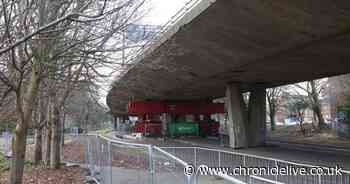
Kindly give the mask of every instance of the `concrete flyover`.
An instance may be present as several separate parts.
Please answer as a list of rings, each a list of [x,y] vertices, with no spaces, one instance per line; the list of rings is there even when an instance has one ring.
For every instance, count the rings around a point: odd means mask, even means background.
[[[350,0],[307,0],[215,0],[202,0],[175,24],[173,29],[169,30],[166,38],[162,38],[162,42],[153,48],[114,83],[107,97],[107,103],[116,116],[125,112],[128,100],[154,99],[177,100],[206,100],[231,95],[229,99],[232,103],[230,108],[240,109],[244,106],[239,105],[240,93],[247,91],[256,91],[255,99],[260,99],[264,94],[260,89],[313,79],[343,74],[350,72]],[[264,118],[256,109],[264,110],[261,104],[250,102],[255,108],[247,110]],[[260,118],[246,118],[243,111],[242,117],[240,121],[253,121]],[[234,128],[236,121],[233,116],[240,112],[231,110]],[[247,127],[255,127],[247,123],[242,123]],[[247,144],[243,142],[243,146]]]

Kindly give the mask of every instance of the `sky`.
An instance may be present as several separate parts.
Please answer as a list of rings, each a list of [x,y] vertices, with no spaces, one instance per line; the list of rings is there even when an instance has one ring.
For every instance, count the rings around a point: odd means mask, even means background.
[[[186,2],[190,1],[188,0],[148,0],[145,6],[148,10],[148,13],[145,14],[147,15],[143,17],[142,22],[146,24],[159,25],[161,25],[165,23],[183,7],[185,6]]]
[[[138,23],[142,24],[153,25],[163,25],[168,21],[170,20],[172,16],[176,14],[189,0],[146,0],[146,2],[144,6],[145,11],[144,9],[145,14],[139,21]],[[110,88],[110,85],[114,78],[115,77],[111,77],[111,78],[101,84],[100,93],[100,103],[106,105],[106,97]],[[106,72],[109,73],[109,69],[103,69],[105,73]]]

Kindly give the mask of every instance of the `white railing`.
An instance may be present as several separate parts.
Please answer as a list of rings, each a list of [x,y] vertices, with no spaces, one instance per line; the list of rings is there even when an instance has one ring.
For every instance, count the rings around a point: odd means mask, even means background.
[[[288,166],[296,168],[304,168],[308,169],[315,168],[321,168],[328,171],[328,167],[308,164],[293,162],[290,161],[260,156],[242,153],[228,151],[215,149],[199,147],[161,147],[165,150],[188,163],[193,164],[196,168],[201,165],[206,165],[210,167],[226,167],[233,168],[242,166],[243,167],[284,167]],[[273,183],[277,184],[290,183],[292,184],[299,180],[302,183],[329,184],[345,184],[350,183],[350,171],[346,170],[342,170],[342,175],[336,175],[332,176],[324,175],[316,175],[318,176],[310,175],[306,176],[298,175],[289,175],[257,176],[249,175],[251,176],[243,176],[239,179],[247,183],[257,183],[261,182],[266,183]],[[231,176],[225,176],[228,178]]]

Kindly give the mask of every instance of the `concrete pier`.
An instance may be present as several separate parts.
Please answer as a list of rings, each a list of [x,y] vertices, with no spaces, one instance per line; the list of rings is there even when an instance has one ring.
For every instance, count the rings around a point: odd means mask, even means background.
[[[240,90],[240,84],[234,83],[233,84],[229,84],[227,85],[226,94],[226,106],[228,113],[228,117],[229,137],[230,147],[235,148],[242,148],[247,147],[246,132],[246,107],[244,103],[242,94]]]

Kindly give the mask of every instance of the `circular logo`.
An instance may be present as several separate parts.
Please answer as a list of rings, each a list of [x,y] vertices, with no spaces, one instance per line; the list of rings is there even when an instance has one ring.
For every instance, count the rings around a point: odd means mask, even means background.
[[[184,169],[184,174],[188,176],[190,176],[194,174],[195,170],[194,166],[192,165],[187,165]]]

